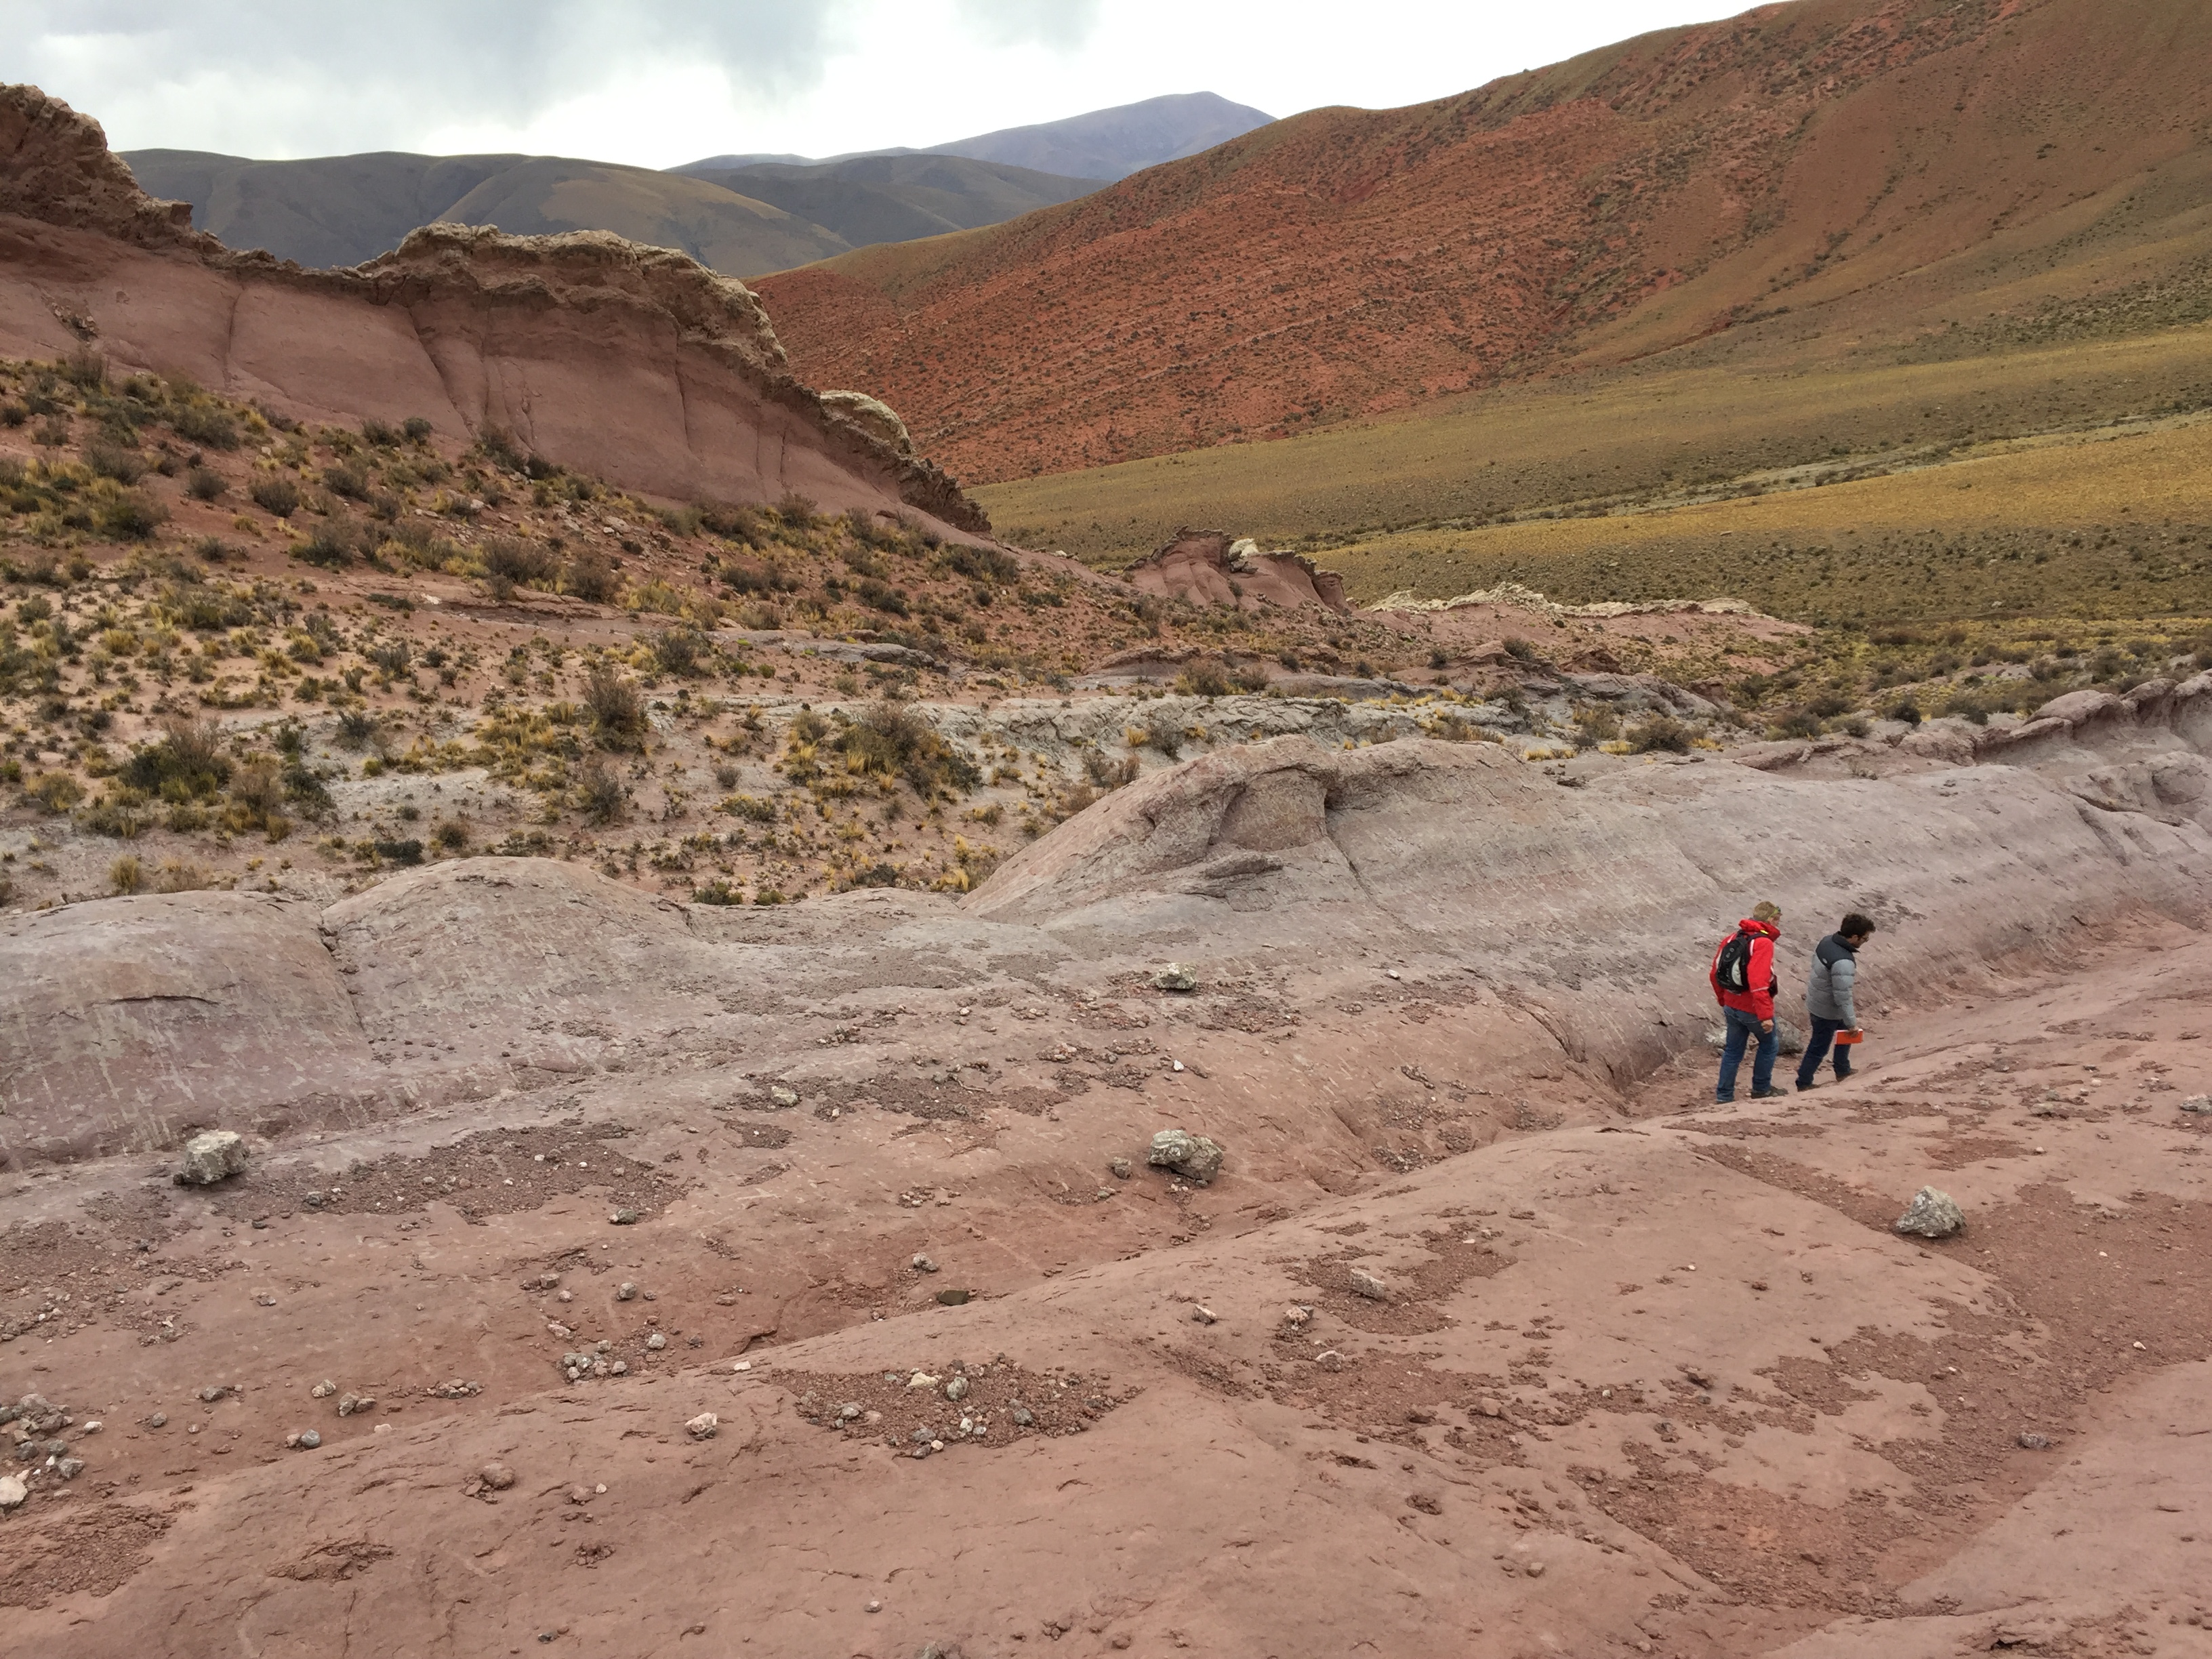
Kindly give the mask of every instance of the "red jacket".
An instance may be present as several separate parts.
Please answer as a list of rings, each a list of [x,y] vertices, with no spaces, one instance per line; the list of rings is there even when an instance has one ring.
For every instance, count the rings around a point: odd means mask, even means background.
[[[1724,939],[1717,948],[1708,977],[1720,1006],[1738,1009],[1763,1022],[1774,1018],[1774,999],[1779,985],[1773,967],[1774,945],[1779,930],[1769,923],[1747,918],[1739,923],[1739,930],[1753,936],[1746,977],[1749,990],[1741,993],[1722,989],[1717,973],[1720,951],[1729,942]]]

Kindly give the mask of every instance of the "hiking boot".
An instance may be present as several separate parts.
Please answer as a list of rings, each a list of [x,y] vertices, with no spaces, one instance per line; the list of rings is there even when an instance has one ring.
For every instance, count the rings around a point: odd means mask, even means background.
[[[1798,1081],[1795,1085],[1796,1091],[1801,1092],[1811,1091],[1819,1085],[1814,1082]]]
[[[1784,1091],[1772,1087],[1763,1089],[1753,1089],[1751,1098],[1759,1099],[1784,1097]]]

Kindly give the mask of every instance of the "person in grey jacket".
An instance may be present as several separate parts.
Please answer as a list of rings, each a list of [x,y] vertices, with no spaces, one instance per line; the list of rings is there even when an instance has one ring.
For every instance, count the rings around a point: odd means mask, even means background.
[[[1810,1028],[1796,1075],[1796,1086],[1799,1092],[1812,1089],[1820,1064],[1833,1045],[1833,1073],[1839,1082],[1850,1075],[1851,1045],[1834,1042],[1838,1035],[1859,1030],[1854,1000],[1856,974],[1856,952],[1876,930],[1874,921],[1856,912],[1844,915],[1836,933],[1820,940],[1815,948],[1808,980],[1807,1003]]]

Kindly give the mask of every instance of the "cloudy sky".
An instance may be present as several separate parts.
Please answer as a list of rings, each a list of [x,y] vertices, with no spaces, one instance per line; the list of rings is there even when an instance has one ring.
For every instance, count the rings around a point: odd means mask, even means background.
[[[1445,94],[1651,28],[1730,14],[1744,5],[1685,0],[0,0],[0,81],[32,81],[103,121],[114,148],[171,147],[282,158],[386,149],[440,153],[526,150],[664,167],[732,150],[822,155],[902,144],[921,146],[1169,93],[1209,90],[1279,116],[1331,103],[1386,108]]]

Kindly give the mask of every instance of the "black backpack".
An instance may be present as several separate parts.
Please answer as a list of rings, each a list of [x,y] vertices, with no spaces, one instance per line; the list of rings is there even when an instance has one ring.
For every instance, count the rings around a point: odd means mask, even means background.
[[[1749,992],[1748,973],[1753,936],[1747,932],[1739,930],[1721,945],[1713,971],[1723,991],[1741,994]]]

